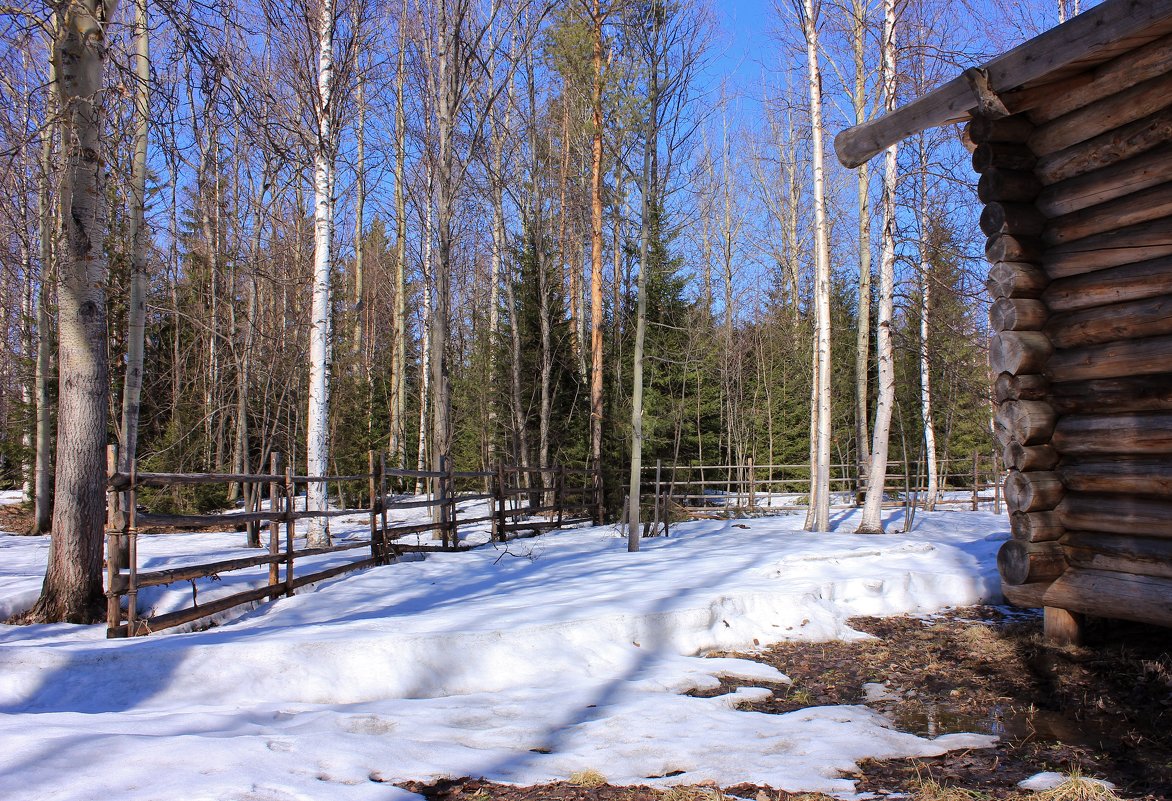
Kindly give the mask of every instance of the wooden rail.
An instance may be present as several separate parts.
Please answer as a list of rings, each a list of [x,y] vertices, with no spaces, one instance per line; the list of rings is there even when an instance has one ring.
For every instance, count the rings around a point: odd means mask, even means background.
[[[386,468],[384,457],[371,452],[367,474],[317,477],[294,475],[288,467],[282,472],[280,454],[272,454],[269,473],[241,474],[118,473],[115,448],[108,453],[107,502],[107,636],[112,638],[142,635],[200,620],[241,605],[292,595],[297,588],[356,570],[387,564],[403,554],[468,550],[459,537],[459,527],[491,523],[491,541],[500,543],[517,536],[530,536],[589,519],[597,507],[595,470],[560,466],[533,468],[501,465],[490,471],[453,471],[443,458],[439,470],[419,471]],[[139,572],[137,552],[140,527],[165,526],[180,528],[235,527],[245,530],[248,546],[266,549],[264,554]],[[149,514],[136,511],[139,487],[167,487],[216,483],[241,484],[245,511],[220,515]],[[368,515],[369,536],[318,548],[296,547],[298,520]],[[296,509],[297,488],[312,483],[343,483],[366,483],[366,506],[331,510]],[[193,597],[190,607],[139,619],[137,594],[140,589],[190,581]],[[197,580],[268,566],[264,584],[201,603]],[[434,498],[392,499],[387,490],[389,477],[434,480]],[[362,550],[363,557],[305,572],[306,558]],[[388,522],[388,511],[431,509],[431,520],[416,522]],[[458,492],[456,482],[478,481],[492,489],[488,492]],[[401,537],[431,533],[438,544],[407,543]],[[469,502],[492,501],[487,513],[467,515]],[[262,523],[268,525],[268,544],[261,543]],[[267,491],[269,506],[262,509],[261,495]]]
[[[750,459],[744,463],[706,465],[684,464],[666,465],[661,461],[643,468],[641,494],[652,499],[642,505],[651,510],[650,518],[644,521],[644,534],[668,533],[672,516],[682,512],[689,517],[738,516],[805,510],[811,483],[808,464],[757,465]],[[999,456],[974,452],[971,457],[941,460],[938,465],[938,497],[935,507],[965,506],[975,511],[983,504],[989,504],[1000,514],[1004,487],[1004,469]],[[921,463],[888,462],[884,491],[888,507],[921,508],[926,504],[926,467]],[[831,496],[843,499],[831,508],[847,509],[859,506],[867,483],[858,478],[855,465],[831,465]]]

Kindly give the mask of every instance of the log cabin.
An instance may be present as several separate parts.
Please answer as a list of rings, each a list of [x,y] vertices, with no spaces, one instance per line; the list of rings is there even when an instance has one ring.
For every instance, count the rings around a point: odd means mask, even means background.
[[[960,123],[976,174],[989,270],[992,393],[997,408],[994,427],[1008,470],[1005,491],[1012,535],[997,555],[1003,590],[1010,603],[1044,608],[1046,637],[1053,642],[1078,642],[1084,615],[1172,626],[1172,0],[1110,0],[963,74],[886,115],[841,132],[834,142],[840,162],[856,167],[906,137],[934,127]]]

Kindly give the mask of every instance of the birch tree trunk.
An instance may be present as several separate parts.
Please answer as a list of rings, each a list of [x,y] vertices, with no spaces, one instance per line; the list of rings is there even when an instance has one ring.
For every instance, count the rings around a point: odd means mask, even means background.
[[[921,297],[919,343],[920,389],[921,411],[925,451],[927,482],[924,498],[924,508],[929,511],[933,511],[938,498],[938,476],[936,452],[936,440],[934,426],[932,404],[929,353],[929,319],[931,300],[930,264],[921,250],[920,268],[921,272]]]
[[[109,265],[102,244],[106,232],[107,214],[102,155],[103,83],[106,56],[105,23],[109,5],[98,1],[92,14],[75,4],[65,18],[55,52],[63,123],[62,152],[66,163],[60,191],[60,217],[63,228],[63,248],[58,261],[59,357],[59,403],[53,535],[41,596],[28,615],[31,621],[89,623],[102,618],[104,603],[101,570],[105,505],[106,423],[109,399],[106,291]]]
[[[878,366],[878,400],[875,418],[867,491],[862,516],[857,533],[882,534],[882,506],[884,485],[886,478],[891,419],[894,403],[894,357],[891,331],[894,305],[895,221],[895,194],[898,171],[897,144],[886,149],[882,199],[882,230],[878,295],[878,313],[876,339]],[[884,0],[884,18],[882,48],[882,76],[885,110],[894,110],[896,98],[895,30],[896,26],[895,0]]]
[[[147,0],[134,0],[133,34],[135,45],[134,72],[135,78],[134,101],[134,151],[130,186],[129,233],[131,245],[130,269],[131,281],[128,314],[127,357],[123,396],[121,424],[122,441],[118,456],[120,472],[130,473],[136,459],[141,392],[143,380],[144,340],[145,336],[148,242],[145,230],[145,194],[149,125],[150,63]]]
[[[829,252],[825,192],[821,78],[819,59],[818,30],[819,0],[804,0],[803,19],[807,55],[812,141],[812,159],[814,194],[815,238],[815,285],[816,333],[814,347],[814,405],[811,416],[812,455],[810,504],[805,526],[806,530],[823,532],[829,529],[829,474],[831,422],[830,413],[830,283]]]
[[[855,373],[855,413],[856,469],[858,474],[859,490],[856,495],[856,503],[862,503],[869,459],[868,426],[869,405],[868,398],[870,345],[871,268],[870,170],[868,162],[857,168],[857,194],[859,273],[858,320]],[[854,56],[855,82],[852,97],[856,126],[866,121],[866,87],[867,67],[865,57],[867,18],[867,4],[859,0],[852,0],[852,51]]]
[[[329,402],[332,353],[331,287],[334,168],[334,135],[331,118],[334,69],[334,38],[335,19],[331,2],[324,2],[317,23],[318,42],[317,131],[314,153],[314,223],[315,245],[310,333],[309,398],[307,414],[307,476],[325,476],[328,471]],[[309,547],[326,547],[330,541],[328,518],[310,518],[306,529]],[[324,510],[329,506],[325,482],[313,482],[306,487],[309,510]]]
[[[919,270],[921,286],[919,340],[920,400],[926,464],[927,484],[924,496],[924,509],[934,511],[938,498],[938,476],[936,446],[932,402],[929,351],[929,340],[931,301],[931,260],[929,256],[928,170],[929,166],[926,142],[921,134],[919,139],[920,185],[918,210],[920,239],[919,246]]]

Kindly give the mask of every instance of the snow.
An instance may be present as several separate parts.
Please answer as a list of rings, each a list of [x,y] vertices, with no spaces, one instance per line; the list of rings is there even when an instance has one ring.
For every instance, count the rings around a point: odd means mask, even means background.
[[[800,515],[680,524],[631,555],[613,527],[584,528],[362,571],[223,619],[212,629],[108,641],[101,626],[0,627],[0,798],[389,799],[411,795],[391,783],[470,775],[524,784],[565,779],[575,772],[594,770],[614,783],[680,784],[753,782],[791,791],[854,792],[850,774],[860,759],[929,755],[990,744],[984,735],[953,734],[931,740],[896,731],[885,717],[863,706],[819,707],[774,716],[738,709],[740,701],[770,692],[752,683],[789,681],[775,670],[752,661],[702,656],[717,650],[748,650],[777,641],[865,637],[845,623],[850,616],[922,613],[1000,598],[994,552],[1008,535],[1004,517],[982,512],[920,512],[911,534],[854,535],[855,511],[836,513],[832,534],[802,533]],[[34,601],[47,553],[47,539],[0,535],[0,608],[16,612]],[[238,533],[141,536],[140,557],[149,568],[248,554]],[[182,585],[139,600],[153,613],[189,600],[191,587]],[[705,698],[684,695],[690,689],[716,688],[722,676],[748,685],[731,694]],[[358,536],[367,524],[358,518],[335,529]],[[895,512],[888,531],[902,528],[901,512]]]

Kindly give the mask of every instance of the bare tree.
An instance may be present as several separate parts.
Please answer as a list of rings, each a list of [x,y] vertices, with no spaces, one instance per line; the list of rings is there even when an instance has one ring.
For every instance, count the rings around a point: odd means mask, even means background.
[[[133,36],[135,45],[134,64],[134,148],[130,186],[130,247],[131,281],[128,314],[128,326],[125,380],[122,399],[121,446],[118,456],[119,471],[131,473],[136,460],[141,394],[143,383],[145,326],[146,319],[147,266],[149,239],[145,229],[146,179],[150,117],[150,60],[147,0],[134,0]]]

